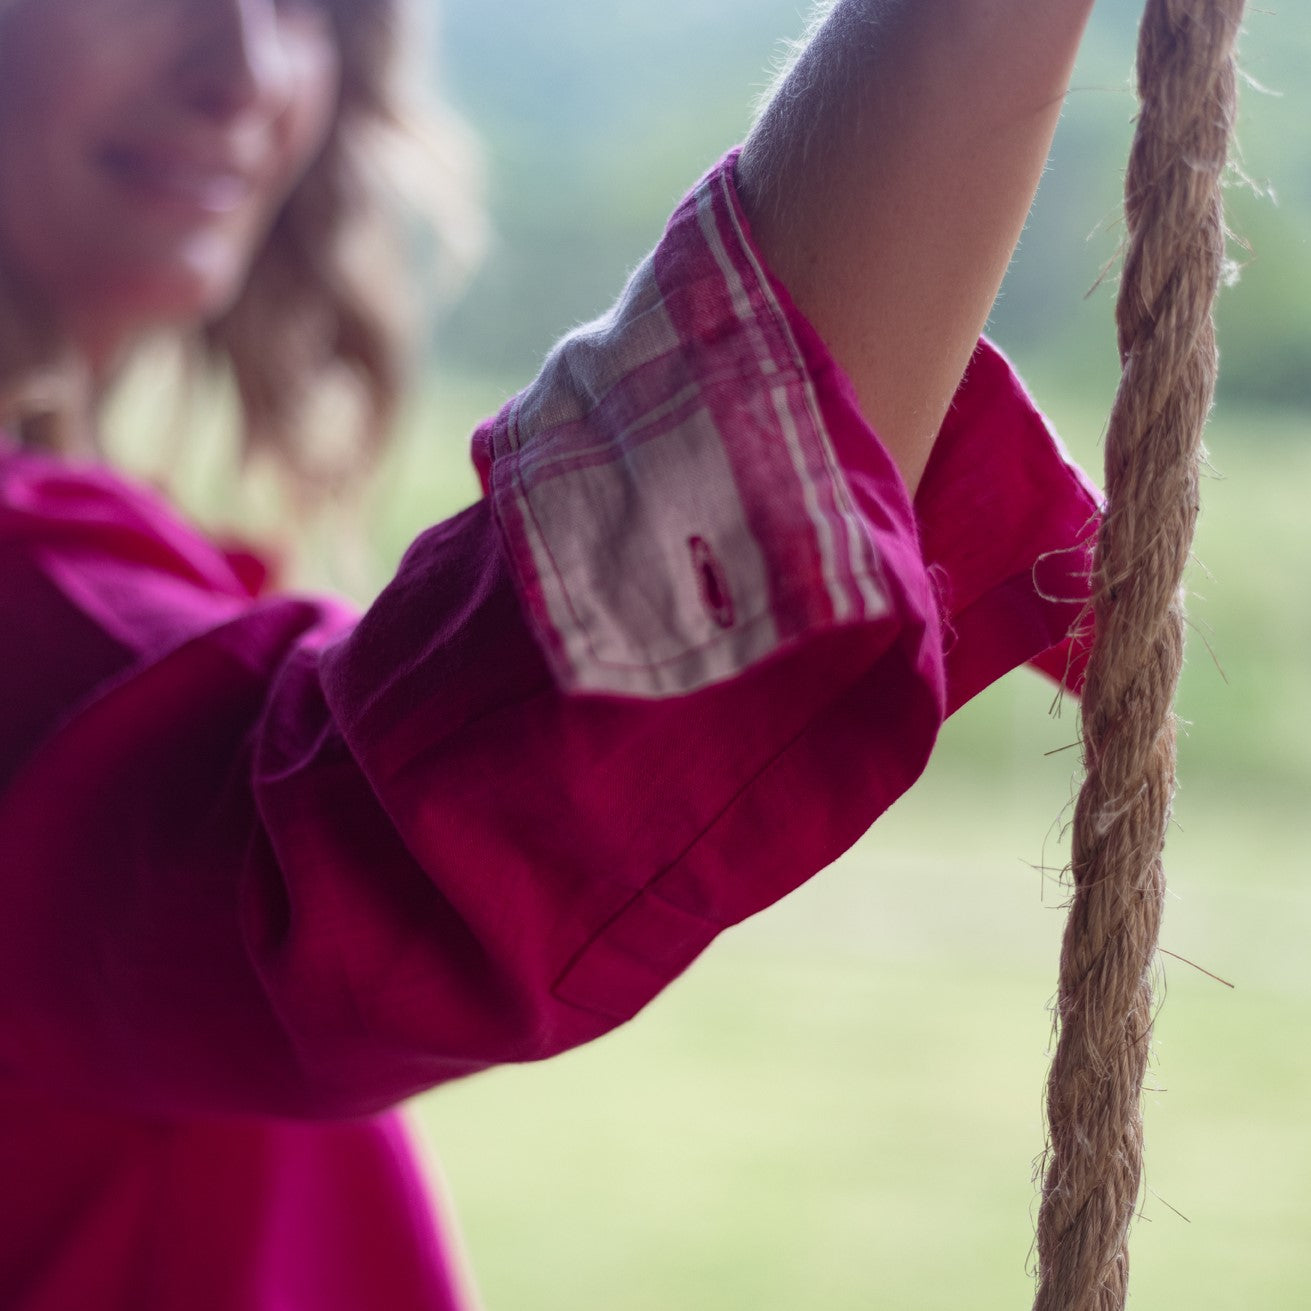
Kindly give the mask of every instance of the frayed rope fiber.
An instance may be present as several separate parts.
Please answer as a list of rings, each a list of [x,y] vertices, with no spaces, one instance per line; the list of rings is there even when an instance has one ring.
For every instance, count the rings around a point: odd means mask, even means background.
[[[1148,0],[1139,41],[1138,76],[1141,111],[1126,178],[1128,247],[1117,310],[1122,375],[1105,442],[1107,510],[1097,544],[1093,582],[1096,637],[1081,704],[1085,781],[1075,808],[1072,859],[1074,895],[1062,949],[1057,1015],[1059,1036],[1047,1094],[1048,1145],[1037,1234],[1039,1284],[1034,1311],[1119,1311],[1128,1296],[1128,1233],[1139,1199],[1142,1153],[1141,1097],[1152,1028],[1151,970],[1156,952],[1165,886],[1161,857],[1174,794],[1175,724],[1172,706],[1183,659],[1184,619],[1181,584],[1197,518],[1201,435],[1212,401],[1218,366],[1211,309],[1224,270],[1226,234],[1220,188],[1236,112],[1234,48],[1244,0]]]

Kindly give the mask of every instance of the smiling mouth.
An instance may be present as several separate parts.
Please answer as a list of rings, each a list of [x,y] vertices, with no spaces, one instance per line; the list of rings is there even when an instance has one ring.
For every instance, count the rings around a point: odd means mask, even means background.
[[[98,153],[98,163],[107,174],[137,198],[204,214],[224,215],[240,207],[251,194],[252,184],[244,173],[233,167],[189,159],[185,156],[120,147],[109,147]]]

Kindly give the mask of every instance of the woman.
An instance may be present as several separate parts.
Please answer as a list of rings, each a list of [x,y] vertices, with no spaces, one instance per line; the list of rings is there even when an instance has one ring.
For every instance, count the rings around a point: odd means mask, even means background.
[[[0,931],[0,1157],[7,1177],[0,1304],[16,1308],[443,1308],[462,1299],[392,1106],[414,1091],[502,1062],[538,1059],[596,1036],[632,1015],[727,926],[770,903],[836,857],[918,776],[945,712],[1028,658],[1069,678],[1092,499],[999,355],[976,341],[1038,179],[1090,0],[840,2],[800,56],[746,144],[697,184],[611,314],[561,343],[535,382],[473,438],[486,498],[416,540],[393,583],[361,618],[331,601],[262,592],[258,569],[224,554],[152,497],[92,461],[97,399],[137,340],[162,328],[205,334],[236,377],[250,434],[305,459],[300,404],[344,369],[362,390],[367,427],[385,415],[395,384],[379,315],[335,255],[369,206],[349,175],[351,135],[385,106],[393,11],[388,0],[10,0],[0,16],[0,255],[9,289],[2,355],[8,439],[0,457],[0,665],[6,672],[0,787],[4,887]]]

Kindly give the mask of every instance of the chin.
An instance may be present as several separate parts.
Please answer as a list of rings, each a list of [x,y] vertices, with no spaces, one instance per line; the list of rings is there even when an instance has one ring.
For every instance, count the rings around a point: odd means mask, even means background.
[[[124,309],[147,331],[162,329],[181,331],[200,327],[221,317],[229,311],[240,297],[246,285],[248,269],[244,266],[219,273],[215,271],[173,270],[156,277],[139,281],[125,301]]]

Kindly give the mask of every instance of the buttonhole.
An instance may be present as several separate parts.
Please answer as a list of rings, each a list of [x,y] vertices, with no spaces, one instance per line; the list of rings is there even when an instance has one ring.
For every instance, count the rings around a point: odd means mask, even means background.
[[[688,544],[703,606],[716,624],[725,629],[732,627],[735,621],[735,612],[725,570],[707,542],[700,535],[688,538]]]

